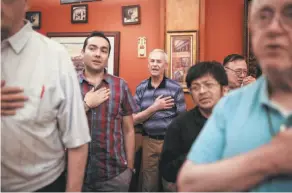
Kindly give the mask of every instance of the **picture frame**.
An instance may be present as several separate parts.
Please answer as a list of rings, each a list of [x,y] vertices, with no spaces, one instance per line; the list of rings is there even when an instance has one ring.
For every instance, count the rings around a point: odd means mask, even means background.
[[[33,29],[40,29],[41,27],[41,12],[39,11],[28,11],[30,12],[26,12],[26,16],[25,16],[28,21],[30,21],[30,22],[32,25]]]
[[[71,8],[71,23],[75,24],[78,23],[88,23],[88,5],[86,4],[81,4],[79,5],[72,5]]]
[[[140,5],[131,5],[127,6],[122,6],[122,21],[123,25],[136,25],[141,23],[141,12]]]
[[[82,72],[84,68],[84,66],[81,53],[85,39],[92,33],[90,32],[50,32],[46,34],[51,39],[56,41],[61,44],[67,49],[69,54],[71,57],[74,66],[77,72],[78,73]],[[109,39],[111,46],[111,50],[108,61],[107,72],[112,75],[119,76],[119,69],[120,47],[120,32],[103,32],[108,39]]]
[[[62,5],[63,4],[67,4],[78,3],[91,2],[98,1],[102,1],[100,0],[60,0],[60,4]]]
[[[258,63],[256,58],[252,50],[251,38],[251,34],[249,30],[249,19],[250,7],[252,0],[244,0],[244,25],[243,30],[244,28],[243,37],[243,54],[245,58],[248,65],[248,71],[250,76],[256,77],[257,69],[257,65]]]
[[[198,45],[199,47],[198,38],[198,31],[168,31],[166,38],[166,51],[168,55],[168,64],[169,62],[167,76],[172,79],[178,82],[182,87],[184,92],[189,92],[185,80],[188,70],[188,69],[198,61],[198,52],[199,54]]]

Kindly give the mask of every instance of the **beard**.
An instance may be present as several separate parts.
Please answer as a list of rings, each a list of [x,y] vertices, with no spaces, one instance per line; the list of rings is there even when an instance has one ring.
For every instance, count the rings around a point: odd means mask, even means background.
[[[282,69],[280,71],[280,69],[273,67],[268,67],[266,70],[265,68],[265,72],[272,87],[272,89],[279,90],[280,90],[284,92],[292,92],[292,66],[288,67],[290,68]]]

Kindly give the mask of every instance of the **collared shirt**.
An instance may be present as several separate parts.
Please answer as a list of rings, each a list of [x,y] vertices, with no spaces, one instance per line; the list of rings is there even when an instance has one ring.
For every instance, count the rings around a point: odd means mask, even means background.
[[[108,180],[118,175],[127,168],[127,161],[126,156],[124,136],[122,128],[122,122],[123,116],[128,116],[133,114],[137,109],[127,84],[124,80],[118,77],[105,73],[100,85],[96,89],[104,87],[109,88],[111,93],[110,98],[96,108],[89,110],[87,114],[88,121],[91,133],[92,141],[90,144],[89,153],[89,157],[85,183],[89,184],[92,182]],[[79,76],[82,95],[84,95],[94,87],[87,81],[83,72]]]
[[[189,111],[183,113],[173,120],[169,126],[166,134],[160,159],[159,167],[162,176],[166,181],[174,183],[176,182],[178,172],[186,158],[187,154],[189,151],[194,141],[202,129],[204,125],[207,120],[201,113],[198,107],[196,107]]]
[[[165,135],[168,126],[175,117],[180,113],[186,111],[186,107],[185,103],[184,94],[182,89],[180,85],[175,81],[164,77],[163,80],[157,88],[153,88],[151,84],[151,78],[145,80],[140,83],[136,89],[136,93],[134,97],[137,105],[139,109],[139,113],[145,110],[149,107],[155,102],[156,98],[162,95],[165,97],[171,96],[174,100],[175,104],[173,108],[165,110],[160,110],[155,113],[147,120],[143,123],[143,127],[148,135]]]
[[[6,81],[6,86],[18,86],[24,88],[24,94],[30,99],[25,104],[23,108],[18,109],[16,115],[12,116],[1,116],[1,148],[2,152],[1,159],[1,191],[22,191],[26,192],[33,191],[42,188],[56,180],[64,170],[65,164],[65,148],[75,148],[87,143],[90,141],[90,137],[85,112],[79,110],[84,108],[76,75],[73,65],[68,53],[63,46],[36,32],[32,28],[30,23],[27,23],[20,31],[8,39],[3,41],[1,53],[2,57],[1,65],[2,69],[1,73],[2,79]]]
[[[281,124],[286,124],[291,118],[292,112],[283,114],[281,110],[274,105],[269,99],[268,95],[267,82],[266,77],[261,77],[254,83],[240,89],[233,91],[219,102],[216,106],[202,131],[193,145],[187,158],[197,164],[210,163],[242,154],[258,148],[263,145],[268,143],[272,140],[273,136],[279,132]],[[267,192],[271,191],[275,192],[292,190],[292,176],[279,175],[274,177],[268,178],[251,189],[250,191],[260,191]],[[271,124],[269,124],[268,117],[271,116]]]

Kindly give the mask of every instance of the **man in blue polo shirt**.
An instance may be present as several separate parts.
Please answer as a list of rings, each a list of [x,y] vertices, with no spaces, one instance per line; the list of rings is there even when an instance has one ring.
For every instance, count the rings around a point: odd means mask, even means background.
[[[251,7],[251,24],[253,49],[262,68],[264,75],[254,83],[233,92],[221,100],[215,108],[212,115],[201,132],[191,149],[178,178],[179,191],[262,191],[267,192],[292,191],[292,42],[292,0],[253,0]]]
[[[136,103],[139,108],[139,113],[133,115],[135,125],[142,124],[147,136],[144,136],[143,144],[142,163],[142,192],[155,192],[159,191],[159,176],[158,167],[159,159],[163,144],[166,130],[171,122],[179,113],[184,112],[186,108],[183,91],[180,85],[176,82],[163,76],[167,67],[167,55],[163,50],[155,49],[149,55],[148,67],[151,75],[151,77],[141,82],[136,89],[135,99]]]

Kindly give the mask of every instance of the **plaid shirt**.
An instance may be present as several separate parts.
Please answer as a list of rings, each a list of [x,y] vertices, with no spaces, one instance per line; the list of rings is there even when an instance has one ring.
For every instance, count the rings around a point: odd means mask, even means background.
[[[89,155],[86,173],[85,183],[90,183],[98,181],[106,181],[122,173],[127,167],[127,163],[122,125],[122,120],[123,116],[132,115],[135,110],[136,112],[136,106],[126,82],[122,79],[106,73],[101,83],[97,88],[105,87],[110,89],[111,93],[109,99],[97,107],[98,108],[91,109],[87,112],[87,116],[92,140],[89,147]],[[81,91],[84,99],[85,94],[93,88],[93,85],[88,82],[82,72],[79,76]]]

